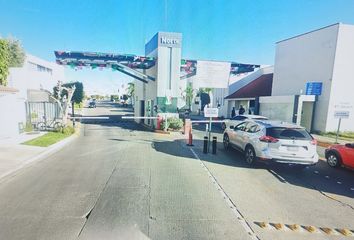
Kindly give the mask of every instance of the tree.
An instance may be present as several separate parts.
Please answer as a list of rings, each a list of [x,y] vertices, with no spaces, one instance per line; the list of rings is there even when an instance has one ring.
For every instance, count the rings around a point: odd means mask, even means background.
[[[64,87],[71,88],[74,86],[75,86],[75,91],[72,97],[71,101],[78,104],[82,102],[84,98],[84,90],[82,82],[71,82],[73,83],[69,83],[63,84]]]
[[[59,105],[63,113],[63,124],[66,125],[67,123],[67,117],[69,110],[69,104],[75,92],[76,88],[75,84],[73,84],[69,87],[66,87],[62,85],[60,81],[59,80],[57,86],[53,88],[53,93],[52,97]]]
[[[189,110],[191,109],[191,106],[194,95],[194,89],[192,87],[192,83],[188,83],[186,89],[184,90],[185,94],[186,102],[187,105]]]
[[[22,67],[24,63],[25,59],[25,53],[20,41],[17,39],[11,37],[5,40],[8,42],[9,58],[9,67]]]
[[[131,103],[134,107],[134,102],[135,90],[135,86],[133,82],[129,82],[128,84],[128,88],[127,91],[128,95],[131,100]]]
[[[10,60],[8,42],[4,39],[0,39],[0,85],[2,85],[6,86],[7,84],[7,77],[9,73],[9,58]]]
[[[60,85],[65,88],[70,89],[74,86],[75,86],[75,90],[71,99],[71,101],[78,104],[82,102],[84,98],[85,94],[84,95],[83,84],[80,82],[70,82],[72,83],[67,83]],[[64,88],[61,92],[61,94],[60,98],[63,98],[65,95],[67,100],[68,98],[68,91],[65,89]],[[53,90],[54,94],[54,97],[58,99],[58,86],[55,86]]]

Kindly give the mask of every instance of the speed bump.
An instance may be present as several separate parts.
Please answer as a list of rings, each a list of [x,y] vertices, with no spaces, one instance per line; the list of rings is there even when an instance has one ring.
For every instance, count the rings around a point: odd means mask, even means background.
[[[304,227],[308,232],[312,233],[317,231],[317,228],[313,226],[304,226]]]
[[[333,235],[334,234],[334,230],[330,228],[320,228],[322,231],[329,235]]]
[[[285,226],[284,224],[280,223],[272,223],[271,225],[275,227],[275,229],[280,230],[284,230]]]
[[[352,230],[351,232],[349,229],[338,229],[336,230],[342,234],[342,235],[347,236],[353,236]]]
[[[299,231],[301,228],[301,226],[297,224],[292,224],[288,225],[288,228],[293,231]]]
[[[299,232],[304,231],[311,234],[316,234],[337,235],[341,235],[347,237],[354,237],[354,230],[352,230],[345,228],[336,228],[322,227],[318,227],[310,225],[290,224],[277,223],[267,222],[253,222],[261,228],[264,229],[279,231],[288,231]]]

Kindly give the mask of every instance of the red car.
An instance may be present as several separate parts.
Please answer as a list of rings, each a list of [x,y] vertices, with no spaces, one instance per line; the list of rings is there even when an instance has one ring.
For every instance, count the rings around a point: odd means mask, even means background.
[[[332,167],[337,167],[342,165],[350,168],[354,168],[354,143],[348,143],[344,145],[337,144],[329,146],[325,151],[325,156],[327,160],[328,165]]]

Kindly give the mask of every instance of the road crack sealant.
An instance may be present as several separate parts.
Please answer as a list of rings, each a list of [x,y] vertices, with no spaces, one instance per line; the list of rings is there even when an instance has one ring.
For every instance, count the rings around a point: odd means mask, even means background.
[[[256,240],[260,240],[260,238],[256,235],[254,231],[251,227],[250,225],[243,216],[239,209],[236,206],[232,200],[221,186],[205,164],[199,157],[195,151],[191,148],[189,148],[192,153],[196,159],[200,161],[200,164],[202,168],[206,171],[211,181],[217,189],[230,208],[233,214],[234,214],[241,225],[245,230],[248,234],[251,239]]]
[[[117,163],[115,166],[110,175],[105,183],[105,184],[98,196],[95,202],[88,212],[85,214],[84,214],[83,218],[85,218],[85,221],[80,230],[78,234],[78,236],[79,238],[84,229],[90,217],[92,212],[96,206],[100,199],[102,194],[105,190],[106,189],[111,178],[116,170]]]
[[[353,211],[354,209],[354,207],[351,205],[347,203],[341,201],[333,197],[322,191],[318,189],[314,186],[312,186],[313,188],[314,189],[324,196],[329,199],[337,202],[352,209]]]

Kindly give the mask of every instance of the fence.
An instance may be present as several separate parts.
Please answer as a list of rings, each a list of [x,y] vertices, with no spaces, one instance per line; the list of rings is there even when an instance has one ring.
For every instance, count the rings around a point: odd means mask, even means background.
[[[36,128],[39,122],[48,122],[63,118],[63,114],[61,109],[58,103],[46,102],[26,102],[26,119],[28,123],[29,123]]]

